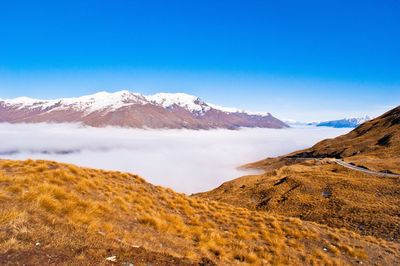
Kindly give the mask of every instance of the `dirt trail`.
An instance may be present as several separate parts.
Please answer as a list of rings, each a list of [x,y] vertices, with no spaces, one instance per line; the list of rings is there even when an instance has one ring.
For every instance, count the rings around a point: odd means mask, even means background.
[[[320,160],[327,159],[331,160],[336,163],[342,166],[350,169],[368,174],[384,177],[400,177],[400,174],[389,173],[379,172],[374,171],[358,166],[348,163],[340,159],[332,158],[324,158],[304,157],[300,157],[298,158],[294,157],[290,157],[290,159],[301,160]]]
[[[383,177],[400,177],[400,175],[399,174],[395,174],[379,172],[373,171],[357,166],[347,163],[342,160],[338,159],[333,159],[336,163],[344,167],[354,170],[359,171],[364,173],[369,174],[375,175]]]

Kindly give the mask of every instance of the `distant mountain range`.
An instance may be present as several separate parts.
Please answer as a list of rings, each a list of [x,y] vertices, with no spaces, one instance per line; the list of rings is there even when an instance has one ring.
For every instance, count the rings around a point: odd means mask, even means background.
[[[365,117],[353,118],[346,118],[335,120],[326,121],[314,122],[302,122],[291,120],[285,121],[288,125],[295,126],[311,126],[324,127],[345,128],[353,128],[357,127],[363,123],[372,119],[368,116],[363,116]]]
[[[0,122],[17,123],[38,123],[42,122],[61,123],[82,123],[94,127],[117,126],[137,128],[161,128],[178,129],[182,128],[195,129],[207,129],[220,128],[235,129],[241,127],[280,128],[285,128],[289,126],[269,113],[255,113],[233,108],[228,108],[204,102],[199,97],[182,93],[160,93],[148,96],[124,90],[115,93],[101,92],[91,95],[73,98],[66,98],[50,100],[35,99],[24,97],[4,100],[0,98]]]
[[[352,118],[347,118],[336,120],[329,121],[317,122],[308,123],[308,125],[314,125],[319,127],[324,126],[328,127],[341,128],[354,128],[371,119],[369,116],[364,116],[366,117]]]

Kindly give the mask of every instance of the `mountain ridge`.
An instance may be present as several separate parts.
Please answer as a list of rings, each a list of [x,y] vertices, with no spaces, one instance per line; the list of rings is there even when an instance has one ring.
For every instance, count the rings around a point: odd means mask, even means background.
[[[105,91],[86,96],[45,100],[22,97],[11,99],[0,99],[0,122],[18,123],[23,122],[31,123],[42,122],[81,122],[88,125],[97,127],[108,126],[118,126],[143,128],[180,128],[201,129],[224,128],[233,129],[243,127],[283,128],[288,127],[285,123],[274,117],[269,113],[262,113],[250,112],[235,108],[227,108],[205,102],[199,97],[183,93],[159,93],[152,95],[146,95],[124,90],[112,93]]]

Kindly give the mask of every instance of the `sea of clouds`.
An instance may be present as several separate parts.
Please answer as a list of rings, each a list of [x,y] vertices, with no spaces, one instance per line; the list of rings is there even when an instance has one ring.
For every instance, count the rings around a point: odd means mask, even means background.
[[[114,127],[100,128],[87,127],[76,124],[0,124],[0,158],[17,159],[45,159],[76,164],[89,167],[132,172],[140,175],[153,184],[165,186],[187,194],[209,190],[218,186],[223,182],[251,173],[236,169],[238,166],[265,158],[280,155],[310,146],[323,139],[334,137],[349,131],[349,129],[339,129],[320,127],[300,127],[285,129],[252,129],[228,130],[153,130],[118,128]]]

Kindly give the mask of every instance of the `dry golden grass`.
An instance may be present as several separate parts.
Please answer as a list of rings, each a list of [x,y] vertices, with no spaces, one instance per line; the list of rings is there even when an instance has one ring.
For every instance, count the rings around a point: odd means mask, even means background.
[[[253,210],[263,210],[276,214],[294,217],[338,228],[344,227],[363,235],[370,235],[392,241],[400,241],[400,233],[399,229],[400,221],[399,215],[400,211],[400,183],[398,178],[379,177],[362,173],[345,168],[327,160],[322,161],[316,160],[310,160],[289,166],[285,166],[273,171],[260,175],[243,177],[226,183],[218,188],[206,193],[202,193],[196,196],[223,202]]]
[[[212,265],[210,261],[201,258],[208,258],[219,265],[248,264],[259,265],[263,264],[286,265],[322,264],[329,265],[354,264],[358,261],[385,264],[395,264],[400,262],[398,245],[373,238],[366,238],[344,230],[332,229],[293,218],[286,218],[269,214],[231,206],[223,203],[185,196],[164,188],[151,185],[138,176],[117,172],[109,172],[83,168],[52,162],[27,160],[29,161],[0,161],[0,255],[0,264],[5,264],[8,258],[31,258],[31,264],[38,264],[49,256],[59,265],[66,264],[104,264],[106,257],[116,255],[119,263],[136,259],[135,266],[151,262],[155,265],[187,265],[196,264],[201,260]]]

